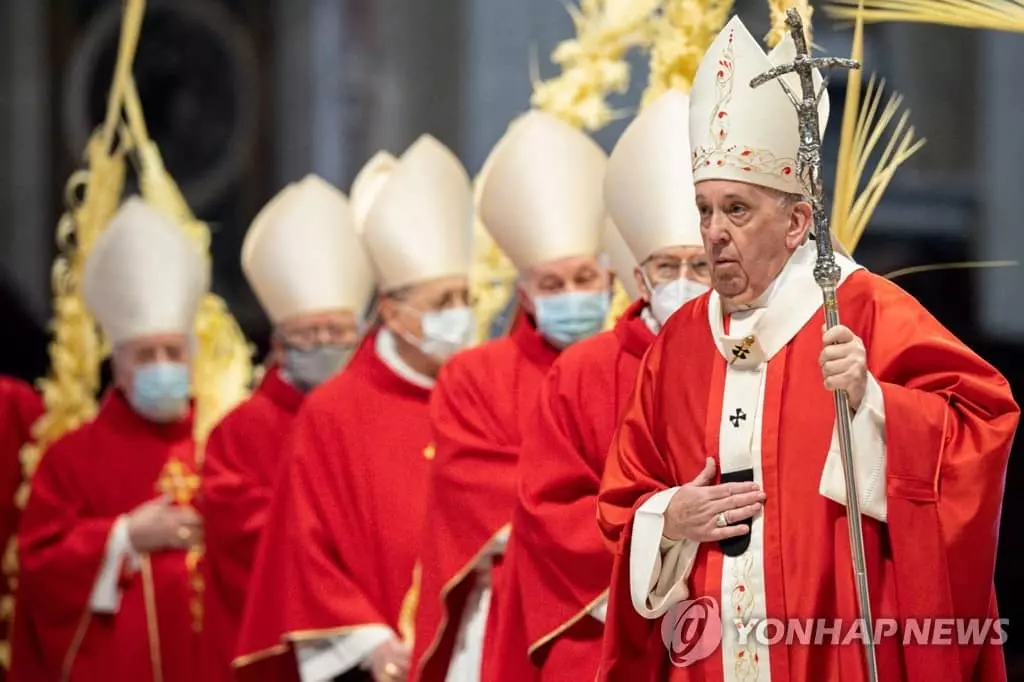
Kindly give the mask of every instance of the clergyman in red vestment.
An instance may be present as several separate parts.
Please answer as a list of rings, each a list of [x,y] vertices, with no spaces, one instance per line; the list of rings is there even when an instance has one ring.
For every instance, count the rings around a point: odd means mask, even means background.
[[[606,218],[601,189],[608,156],[590,137],[547,113],[532,111],[514,121],[485,162],[477,203],[481,222],[520,273],[519,317],[508,337],[494,340],[457,356],[442,371],[430,406],[437,444],[421,550],[422,587],[417,611],[413,679],[427,681],[527,680],[531,672],[516,592],[507,588],[516,568],[503,559],[516,498],[517,470],[523,425],[534,403],[540,382],[561,350],[602,330],[610,304],[610,271],[597,259]]]
[[[83,297],[113,347],[113,381],[94,420],[62,437],[46,451],[32,480],[30,497],[19,528],[20,571],[10,679],[22,682],[192,682],[197,679],[201,608],[195,582],[195,550],[203,541],[201,520],[191,504],[198,488],[190,396],[189,343],[196,309],[209,284],[209,269],[201,253],[180,228],[137,198],[128,199],[97,239],[85,262]]]
[[[450,356],[472,341],[474,325],[467,280],[471,266],[472,190],[468,174],[453,153],[433,137],[424,134],[399,159],[377,154],[351,194],[366,248],[379,279],[381,323],[373,335],[372,351],[358,353],[346,370],[311,393],[299,411],[284,450],[285,466],[277,483],[250,586],[235,663],[241,679],[329,679],[364,669],[376,680],[404,679],[407,672],[415,595],[410,596],[433,450],[427,404],[438,371]]]
[[[519,503],[513,520],[511,560],[515,564],[530,655],[543,681],[594,680],[598,667],[612,560],[595,521],[599,488],[609,444],[636,379],[641,358],[669,317],[687,302],[707,291],[710,273],[701,238],[689,162],[688,96],[672,89],[650,104],[627,128],[610,157],[604,185],[606,208],[637,265],[631,273],[641,296],[611,330],[574,345],[559,357],[541,386],[538,407],[525,427],[519,465]]]
[[[1019,411],[1005,378],[952,335],[908,294],[838,253],[841,277],[837,295],[842,324],[825,332],[821,290],[814,280],[815,249],[811,210],[794,165],[800,141],[795,111],[780,82],[751,89],[751,79],[796,55],[790,36],[767,56],[737,17],[732,19],[712,45],[695,75],[689,118],[696,200],[715,290],[682,308],[669,321],[641,364],[638,381],[610,450],[599,500],[600,527],[616,555],[600,680],[765,681],[813,682],[866,679],[863,636],[875,636],[879,680],[1006,680],[998,625],[993,576],[1003,484]],[[854,474],[858,486],[872,617],[893,627],[867,634],[860,626],[846,515],[846,495],[832,399],[832,390],[845,390],[851,407]],[[958,619],[957,629],[977,626],[980,636],[935,641],[921,628],[937,619]],[[693,637],[690,606],[707,616],[701,636]],[[773,623],[785,636],[758,635],[758,623]],[[801,90],[795,74],[784,77],[794,93]]]
[[[255,393],[226,416],[211,433],[206,444],[199,507],[205,522],[206,548],[203,565],[205,585],[204,681],[231,680],[233,658],[252,567],[289,428],[306,394],[344,368],[358,343],[360,326],[374,289],[372,266],[364,250],[346,196],[318,176],[312,175],[284,189],[257,215],[242,245],[242,269],[273,326],[269,369]]]

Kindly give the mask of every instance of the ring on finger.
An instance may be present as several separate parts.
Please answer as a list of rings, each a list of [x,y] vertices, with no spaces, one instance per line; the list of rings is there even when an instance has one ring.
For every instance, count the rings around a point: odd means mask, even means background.
[[[179,539],[184,542],[188,542],[192,536],[192,532],[187,526],[182,526],[177,529],[176,533]]]
[[[726,512],[720,512],[716,518],[716,527],[723,528],[728,526],[729,522],[726,515]]]

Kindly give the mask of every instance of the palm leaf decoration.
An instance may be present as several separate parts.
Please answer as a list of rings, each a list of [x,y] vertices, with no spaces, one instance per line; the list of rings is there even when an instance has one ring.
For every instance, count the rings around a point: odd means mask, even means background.
[[[855,19],[859,15],[864,23],[892,22],[923,23],[965,28],[996,30],[1012,32],[1024,32],[1024,0],[863,0],[835,0],[824,9],[828,15],[840,19]]]
[[[834,238],[847,253],[853,253],[869,223],[874,212],[897,170],[924,145],[925,140],[916,138],[915,129],[909,123],[910,111],[903,109],[903,97],[893,93],[883,105],[884,82],[871,75],[863,101],[861,100],[862,72],[858,69],[849,72],[840,139],[831,221]],[[863,19],[857,14],[851,58],[863,63]],[[878,151],[878,159],[866,180],[865,175],[872,157]]]

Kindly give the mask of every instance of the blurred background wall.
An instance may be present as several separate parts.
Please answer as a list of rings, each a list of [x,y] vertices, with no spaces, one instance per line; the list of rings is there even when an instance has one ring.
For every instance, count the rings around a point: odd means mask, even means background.
[[[194,210],[214,228],[215,290],[226,299],[249,338],[263,348],[269,328],[241,275],[237,257],[245,230],[259,208],[285,183],[314,171],[346,189],[362,163],[381,147],[397,154],[425,131],[456,149],[474,174],[510,119],[529,105],[531,55],[536,55],[544,78],[556,73],[548,58],[555,45],[572,34],[571,20],[558,0],[150,0],[135,71],[150,130]],[[912,265],[963,260],[1024,258],[1020,208],[1024,184],[1024,138],[1018,122],[1024,103],[1020,66],[1024,61],[1024,36],[924,26],[869,26],[866,66],[906,96],[918,134],[929,139],[926,147],[899,172],[856,255],[860,261],[879,274]],[[120,4],[117,0],[5,0],[0,3],[0,372],[33,379],[45,373],[50,267],[66,180],[81,164],[84,141],[103,115],[115,52]],[[957,270],[908,276],[898,281],[950,328],[1009,377],[1019,398],[1024,394],[1024,267],[993,270]],[[1003,615],[1011,619],[1008,653],[1024,656],[1024,642],[1013,622],[1024,617],[1024,593],[1015,577],[1024,574],[1024,563],[1012,545],[1014,523],[1024,517],[1024,498],[1012,494],[1024,477],[1019,447],[1010,465],[998,588]],[[851,32],[831,24],[820,9],[814,16],[815,41],[825,53],[848,55]],[[764,0],[738,0],[735,7],[756,36],[768,31],[768,12]],[[833,159],[846,77],[838,72],[830,84],[834,116],[826,146]],[[646,81],[645,64],[636,60],[632,91],[616,101],[628,115]],[[623,119],[596,136],[609,150],[626,123]]]

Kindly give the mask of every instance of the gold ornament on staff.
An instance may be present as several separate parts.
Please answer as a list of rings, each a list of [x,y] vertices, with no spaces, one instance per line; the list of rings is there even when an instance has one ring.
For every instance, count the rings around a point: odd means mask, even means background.
[[[813,76],[816,69],[843,68],[853,70],[860,68],[860,63],[851,59],[810,57],[800,12],[792,8],[787,13],[787,20],[797,51],[794,62],[778,66],[751,80],[750,87],[757,88],[790,73],[796,73],[801,80],[802,98],[798,99],[783,81],[779,82],[796,108],[800,133],[800,145],[797,157],[797,173],[802,180],[812,207],[816,235],[817,259],[813,276],[823,293],[826,328],[830,329],[840,325],[836,292],[841,272],[835,260],[822,181],[821,140],[818,106],[825,89],[824,83],[819,91],[815,88]],[[873,637],[874,630],[871,613],[858,491],[854,475],[851,430],[851,417],[847,394],[840,389],[833,392],[841,455],[846,486],[846,506],[854,573],[861,620],[865,632],[864,641],[868,682],[879,682]]]

